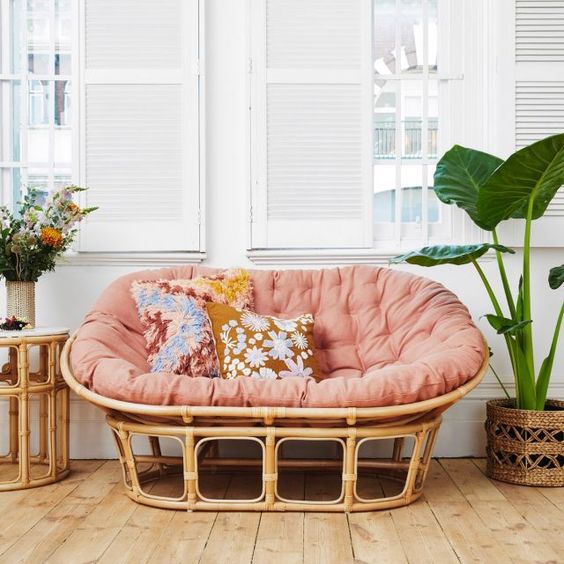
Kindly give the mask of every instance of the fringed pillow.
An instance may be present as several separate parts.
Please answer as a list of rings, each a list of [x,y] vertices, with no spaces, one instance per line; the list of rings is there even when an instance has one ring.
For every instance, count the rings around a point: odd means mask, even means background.
[[[145,328],[144,334],[151,372],[168,372],[192,376],[217,377],[219,373],[218,361],[210,322],[206,312],[206,303],[212,301],[233,306],[242,309],[250,309],[253,304],[253,288],[249,273],[242,269],[234,269],[215,275],[202,277],[189,280],[162,280],[136,281],[132,283],[131,292],[136,303],[139,317]]]

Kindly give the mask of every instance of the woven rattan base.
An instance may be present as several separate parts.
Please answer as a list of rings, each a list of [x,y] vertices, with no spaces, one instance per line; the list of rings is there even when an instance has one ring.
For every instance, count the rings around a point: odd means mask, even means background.
[[[120,414],[109,414],[107,420],[115,437],[128,495],[139,503],[161,508],[192,510],[319,511],[356,511],[384,509],[406,505],[417,499],[421,494],[437,432],[441,422],[441,413],[430,413],[417,420],[376,426],[302,427],[275,424],[268,426],[250,423],[246,426],[214,426],[155,424],[134,421]],[[310,499],[288,499],[279,487],[280,471],[292,469],[332,470],[340,476],[340,494],[332,500],[322,502]],[[249,469],[248,480],[257,479],[257,495],[251,499],[209,499],[200,487],[201,473],[210,468]],[[335,443],[340,455],[331,460],[283,458],[281,446],[288,441],[322,441]],[[357,482],[360,470],[403,483],[392,496],[368,498],[357,490]],[[224,458],[217,455],[218,441],[252,442],[261,454],[254,460],[240,457]],[[182,490],[173,497],[152,494],[146,484],[180,473],[183,481]],[[366,443],[388,440],[394,444],[390,458],[358,456]],[[161,441],[165,439],[177,441],[179,452],[174,456],[162,454]],[[146,449],[141,453],[134,452],[141,436],[146,438]]]
[[[6,432],[7,453],[0,453],[0,492],[32,488],[53,483],[65,478],[69,472],[69,390],[61,376],[58,364],[60,352],[69,335],[64,331],[50,332],[55,327],[31,332],[23,331],[18,335],[3,334],[0,339],[0,349],[7,349],[8,362],[0,369],[0,413],[6,413],[7,420],[0,419],[0,432]]]
[[[522,485],[560,487],[564,486],[564,401],[548,400],[546,404],[547,411],[535,411],[514,409],[510,400],[490,400],[487,405],[487,415],[486,428],[488,440],[487,451],[488,456],[487,467],[487,475],[493,479]]]

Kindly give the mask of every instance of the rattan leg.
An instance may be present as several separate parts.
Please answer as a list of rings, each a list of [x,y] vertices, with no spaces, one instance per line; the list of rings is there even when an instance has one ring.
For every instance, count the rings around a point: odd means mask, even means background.
[[[344,483],[344,510],[349,513],[352,509],[354,501],[354,494],[357,477],[356,466],[356,429],[350,429],[350,435],[347,439],[342,479]]]
[[[184,473],[185,489],[187,496],[187,511],[193,511],[197,499],[196,490],[198,475],[196,471],[196,447],[193,428],[187,428],[186,431],[184,451]]]
[[[272,427],[268,427],[265,442],[265,459],[263,473],[263,478],[265,493],[265,504],[267,510],[272,510],[274,506],[276,485],[278,477],[276,470],[276,459],[275,444],[276,430]]]
[[[401,460],[402,452],[405,440],[405,438],[403,437],[399,437],[395,439],[394,438],[394,442],[392,458],[393,461],[398,462]]]

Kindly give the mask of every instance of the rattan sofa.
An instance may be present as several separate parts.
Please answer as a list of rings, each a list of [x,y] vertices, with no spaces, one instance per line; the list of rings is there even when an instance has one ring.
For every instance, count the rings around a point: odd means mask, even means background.
[[[106,289],[62,353],[61,362],[64,378],[75,393],[104,410],[116,444],[128,495],[136,501],[157,507],[193,510],[324,511],[356,511],[389,508],[407,504],[420,497],[443,412],[480,383],[488,364],[487,348],[480,332],[473,324],[467,310],[454,295],[438,283],[400,271],[364,266],[308,271],[251,271],[255,292],[255,311],[287,318],[311,311],[316,319],[314,336],[324,379],[319,383],[296,378],[266,382],[242,377],[233,381],[148,372],[143,333],[129,289],[133,280],[162,279],[184,279],[217,272],[211,268],[189,266],[134,273],[119,279]],[[281,472],[310,467],[340,472],[341,493],[332,500],[290,499],[278,489]],[[251,499],[212,499],[201,490],[200,481],[208,467],[260,470],[261,494]],[[340,454],[334,459],[284,458],[282,445],[299,439],[306,441],[332,441]],[[392,495],[361,496],[357,488],[359,475],[368,472],[401,482],[402,488]],[[218,440],[249,440],[261,453],[257,460],[224,458],[218,454]],[[146,485],[174,474],[183,482],[183,492],[173,497],[152,494]],[[367,458],[358,454],[372,441],[389,441],[394,445],[388,457]],[[179,455],[162,454],[161,443],[166,437],[179,443]],[[135,452],[139,434],[147,439],[148,451]]]

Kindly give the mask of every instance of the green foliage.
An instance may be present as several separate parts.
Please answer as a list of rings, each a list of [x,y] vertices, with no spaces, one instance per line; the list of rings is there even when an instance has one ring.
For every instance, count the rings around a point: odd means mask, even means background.
[[[14,214],[6,206],[0,207],[0,275],[9,281],[36,281],[45,272],[54,270],[57,258],[69,249],[76,235],[79,222],[97,208],[87,208],[81,209],[73,202],[73,196],[84,189],[77,186],[69,186],[51,194],[42,205],[35,189],[29,189]]]
[[[489,229],[481,220],[477,208],[477,203],[480,187],[503,162],[500,158],[483,152],[455,145],[441,159],[437,164],[434,179],[434,190],[437,196],[443,203],[456,205],[465,210],[475,223],[483,229]]]
[[[532,322],[532,320],[518,321],[500,316],[495,315],[491,314],[487,314],[486,317],[491,326],[495,329],[497,333],[502,335],[505,334],[514,335],[518,333],[524,327]]]
[[[560,308],[549,352],[535,378],[531,308],[531,267],[530,262],[532,221],[542,216],[559,188],[564,184],[564,133],[537,142],[514,153],[505,162],[495,156],[456,145],[444,155],[437,165],[434,181],[436,194],[442,202],[463,208],[477,226],[492,232],[494,244],[456,245],[427,247],[393,258],[392,263],[406,262],[422,266],[473,264],[493,305],[495,313],[486,315],[488,322],[505,340],[514,375],[516,394],[516,408],[543,410],[549,384],[564,314],[564,302]],[[503,261],[503,254],[515,252],[498,243],[496,228],[499,223],[510,218],[525,219],[525,234],[523,246],[523,271],[518,283],[517,296],[514,300]],[[506,314],[477,259],[491,249],[495,252],[506,303]],[[552,268],[549,275],[549,286],[557,290],[564,282],[564,265]]]
[[[485,254],[488,250],[493,249],[503,252],[515,253],[515,251],[501,245],[497,245],[486,243],[481,244],[465,245],[442,245],[426,247],[420,249],[391,259],[391,263],[398,263],[405,262],[421,266],[429,267],[444,264],[450,264],[459,265],[471,263]]]
[[[560,265],[562,266],[555,267],[550,270],[549,275],[548,282],[549,280],[549,285],[552,289],[556,289],[560,287],[564,281],[564,265]]]
[[[480,221],[487,229],[492,230],[503,220],[511,218],[527,219],[531,207],[530,215],[531,219],[541,218],[557,191],[564,183],[564,133],[534,143],[516,152],[500,165],[482,185],[479,191],[477,210]]]

